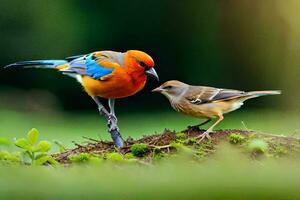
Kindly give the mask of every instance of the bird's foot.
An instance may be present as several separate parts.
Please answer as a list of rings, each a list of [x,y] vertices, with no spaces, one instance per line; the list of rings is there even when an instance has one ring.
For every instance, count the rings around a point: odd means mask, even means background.
[[[200,140],[198,140],[198,143],[200,143],[206,138],[210,140],[211,138],[212,137],[208,134],[212,132],[211,131],[207,131],[205,132],[195,138]]]
[[[109,115],[108,122],[109,131],[111,131],[115,130],[119,131],[119,129],[117,123],[117,118],[113,115]]]

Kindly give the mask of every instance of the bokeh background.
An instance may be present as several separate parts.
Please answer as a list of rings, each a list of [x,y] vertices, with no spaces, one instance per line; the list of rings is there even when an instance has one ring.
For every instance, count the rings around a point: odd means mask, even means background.
[[[249,123],[251,128],[288,134],[297,133],[300,96],[299,90],[300,80],[300,25],[299,16],[300,2],[296,0],[234,0],[222,1],[218,0],[200,1],[195,0],[181,1],[164,0],[156,1],[147,0],[143,1],[135,0],[128,1],[72,0],[53,1],[49,0],[0,0],[0,61],[3,66],[16,61],[36,59],[58,59],[73,55],[81,54],[99,50],[125,51],[131,49],[138,49],[147,52],[155,59],[156,67],[162,81],[177,79],[191,84],[206,85],[244,90],[279,89],[284,93],[280,96],[263,98],[248,102],[244,110],[230,115],[220,127],[225,128],[248,128]],[[35,127],[50,135],[56,134],[68,141],[85,134],[90,135],[105,129],[104,120],[99,119],[94,103],[82,90],[79,84],[70,78],[53,71],[32,69],[20,69],[16,70],[0,70],[0,125],[0,134],[8,134],[12,136],[23,134],[24,130]],[[135,96],[117,101],[117,106],[120,124],[126,135],[158,132],[166,128],[183,129],[187,124],[197,123],[197,120],[184,117],[172,111],[164,97],[150,93],[150,89],[159,85],[153,80],[149,80],[146,88]]]
[[[0,137],[11,139],[25,137],[28,130],[34,127],[40,131],[40,140],[46,139],[52,143],[52,152],[59,152],[52,140],[61,141],[66,148],[73,148],[72,140],[81,143],[88,141],[81,136],[99,139],[110,139],[104,119],[99,115],[94,103],[83,91],[80,85],[70,78],[50,70],[27,69],[5,70],[1,67],[17,61],[37,59],[57,59],[99,50],[125,51],[131,49],[138,49],[147,52],[155,59],[157,71],[162,82],[173,78],[192,84],[247,90],[279,89],[283,91],[283,95],[260,98],[248,101],[243,108],[226,116],[216,129],[249,129],[268,133],[291,135],[300,137],[300,68],[300,0],[294,0],[114,0],[0,0]],[[300,172],[299,160],[293,161],[294,156],[278,159],[275,163],[268,154],[257,160],[251,160],[240,154],[240,148],[237,152],[218,148],[218,153],[210,159],[205,158],[198,164],[182,157],[183,160],[167,160],[156,167],[145,165],[114,165],[106,164],[72,167],[20,167],[0,164],[0,199],[80,199],[84,198],[97,199],[104,197],[108,199],[197,199],[201,197],[205,199],[299,199]],[[200,120],[181,115],[171,109],[165,97],[157,94],[151,94],[150,90],[160,84],[149,78],[146,88],[134,96],[116,102],[116,106],[120,129],[124,138],[131,137],[137,138],[147,134],[160,133],[166,128],[180,132],[189,125],[199,124]],[[10,151],[20,151],[16,147]],[[7,149],[2,145],[0,151]]]

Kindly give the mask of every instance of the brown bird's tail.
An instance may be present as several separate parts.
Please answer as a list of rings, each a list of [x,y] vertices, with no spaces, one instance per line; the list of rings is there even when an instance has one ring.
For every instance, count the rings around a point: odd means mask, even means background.
[[[256,97],[268,95],[276,95],[281,94],[281,91],[279,90],[272,90],[268,91],[255,91],[247,92],[247,95],[252,96],[256,96]]]
[[[279,90],[271,90],[267,91],[253,91],[247,92],[244,96],[244,97],[245,98],[241,97],[246,100],[249,99],[254,98],[262,96],[273,95],[277,95],[281,94],[281,91]]]

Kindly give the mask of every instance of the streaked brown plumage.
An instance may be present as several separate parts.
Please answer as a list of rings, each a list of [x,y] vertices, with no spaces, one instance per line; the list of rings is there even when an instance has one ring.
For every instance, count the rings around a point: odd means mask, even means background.
[[[201,124],[202,125],[212,120],[212,118],[217,117],[216,121],[206,132],[199,136],[201,140],[206,137],[210,138],[209,134],[218,123],[223,120],[223,114],[233,111],[241,107],[244,101],[253,98],[266,95],[273,95],[280,94],[280,91],[255,91],[247,92],[236,90],[216,88],[212,87],[200,86],[195,86],[189,85],[179,81],[172,80],[166,82],[159,87],[153,90],[153,92],[158,92],[162,94],[168,98],[170,102],[172,107],[177,111],[185,114],[191,116],[199,118],[207,118],[207,121]]]

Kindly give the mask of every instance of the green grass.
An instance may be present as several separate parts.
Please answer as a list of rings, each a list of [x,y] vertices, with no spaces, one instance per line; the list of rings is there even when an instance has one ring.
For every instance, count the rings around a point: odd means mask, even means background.
[[[73,141],[79,142],[84,140],[82,136],[105,139],[110,139],[109,135],[106,131],[106,124],[104,119],[96,111],[92,113],[59,113],[50,115],[38,113],[22,113],[4,110],[0,110],[0,137],[14,138],[22,137],[29,130],[34,127],[40,131],[42,139],[51,140],[59,140],[71,147]],[[300,137],[300,128],[299,121],[300,117],[295,114],[262,110],[257,110],[246,109],[225,115],[225,120],[220,123],[216,129],[250,129],[277,134],[291,134],[295,133]],[[168,112],[158,112],[134,113],[119,113],[119,124],[122,135],[126,138],[129,136],[136,138],[146,134],[160,133],[166,128],[179,131],[184,129],[189,125],[194,125],[200,123],[201,119],[196,119],[182,115],[173,111]],[[209,125],[202,127],[206,129]]]
[[[74,165],[70,167],[65,167],[5,165],[0,165],[0,199],[299,199],[300,171],[300,157],[275,159],[268,157],[264,157],[259,160],[252,160],[240,153],[238,148],[233,149],[228,146],[221,145],[216,154],[209,158],[198,161],[192,160],[189,154],[172,156],[159,161],[154,165],[122,162],[117,159],[111,159],[111,161]],[[0,137],[15,138],[25,137],[28,130],[35,126],[41,132],[40,140],[59,140],[71,147],[71,141],[83,141],[82,136],[97,138],[110,139],[103,118],[95,113],[90,114],[76,113],[53,114],[23,113],[1,110],[0,115]],[[293,134],[299,127],[299,117],[286,113],[261,110],[247,110],[226,115],[225,120],[217,127],[224,129],[245,129],[241,121],[245,123],[248,129],[252,129],[279,134]],[[155,112],[142,114],[128,113],[123,113],[118,116],[123,136],[139,137],[143,134],[150,134],[162,132],[164,128],[182,130],[188,125],[200,123],[197,119],[187,117],[174,112],[166,112],[160,113]]]
[[[250,161],[241,156],[236,150],[224,147],[222,151],[205,162],[197,163],[185,157],[181,157],[164,161],[155,166],[108,163],[101,163],[98,165],[79,165],[67,168],[60,167],[56,168],[42,167],[22,167],[4,166],[0,167],[0,199],[300,199],[299,187],[300,181],[300,175],[299,160],[291,161],[287,160],[273,161],[275,160]]]

